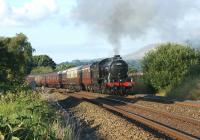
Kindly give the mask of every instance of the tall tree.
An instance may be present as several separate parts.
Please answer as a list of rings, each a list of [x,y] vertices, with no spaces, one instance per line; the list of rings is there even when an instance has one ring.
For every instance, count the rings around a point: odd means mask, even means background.
[[[0,71],[4,73],[4,76],[2,77],[6,77],[6,80],[12,82],[17,82],[17,83],[21,82],[25,75],[29,73],[31,68],[30,69],[30,64],[32,60],[32,53],[34,50],[31,45],[28,41],[28,39],[23,33],[19,33],[14,37],[6,37],[0,38],[0,40],[1,44],[0,44],[2,52],[1,50],[1,54],[2,53],[0,62],[1,61],[3,61],[2,65],[4,68],[4,69]]]
[[[33,67],[48,67],[48,66],[52,68],[53,69],[57,68],[56,67],[56,63],[53,61],[54,60],[47,55],[35,55],[37,56],[33,56]]]
[[[4,40],[0,40],[0,81],[6,81],[7,75],[8,61],[9,57],[8,59],[8,52],[6,47],[4,46],[3,41]]]

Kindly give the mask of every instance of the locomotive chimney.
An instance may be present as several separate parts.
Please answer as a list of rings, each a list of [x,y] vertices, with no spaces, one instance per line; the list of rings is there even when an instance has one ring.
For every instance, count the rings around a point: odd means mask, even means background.
[[[117,60],[122,59],[120,55],[114,55],[113,60]]]
[[[120,55],[114,55],[114,58],[120,57]]]

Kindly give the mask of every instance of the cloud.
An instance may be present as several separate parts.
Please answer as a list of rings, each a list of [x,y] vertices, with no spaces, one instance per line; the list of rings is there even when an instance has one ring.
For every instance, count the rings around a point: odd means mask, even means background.
[[[6,13],[8,13],[9,9],[8,11],[8,6],[6,2],[4,1],[6,0],[0,0],[0,17],[1,19],[5,17]]]
[[[200,23],[197,21],[200,21],[200,1],[196,0],[193,1],[189,0],[168,0],[166,1],[160,0],[100,0],[96,1],[92,0],[77,0],[77,6],[73,9],[72,13],[72,18],[76,19],[79,22],[86,24],[89,28],[94,30],[95,34],[99,32],[103,33],[110,43],[113,44],[114,51],[117,53],[119,52],[121,40],[124,38],[129,37],[134,40],[134,39],[138,39],[146,36],[149,31],[153,31],[157,33],[162,40],[171,41],[178,41],[191,40],[194,38],[191,34],[193,35],[195,31],[200,29]]]
[[[22,7],[15,7],[7,3],[6,0],[0,0],[0,17],[1,23],[0,21],[0,26],[24,26],[32,24],[36,24],[34,23],[36,22],[47,19],[49,17],[50,17],[58,12],[59,9],[57,4],[56,0],[33,0],[24,4]]]

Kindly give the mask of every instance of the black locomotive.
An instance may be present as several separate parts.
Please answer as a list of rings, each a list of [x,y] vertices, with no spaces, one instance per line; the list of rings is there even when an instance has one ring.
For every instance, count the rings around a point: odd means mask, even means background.
[[[93,85],[95,91],[99,91],[98,90],[103,93],[123,94],[127,93],[132,87],[134,83],[128,76],[128,64],[119,56],[121,55],[116,55],[112,58],[107,58],[102,60],[102,61],[92,64],[91,69]]]

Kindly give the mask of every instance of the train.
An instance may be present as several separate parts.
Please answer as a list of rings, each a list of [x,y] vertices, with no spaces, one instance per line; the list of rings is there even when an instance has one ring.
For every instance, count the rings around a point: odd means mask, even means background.
[[[68,89],[68,90],[77,92],[83,90],[93,92],[121,95],[125,95],[130,92],[133,87],[135,83],[132,78],[131,79],[128,75],[128,64],[124,61],[120,55],[114,55],[116,56],[110,58],[106,58],[100,61],[95,62],[89,65],[87,65],[79,66],[67,69],[62,71],[44,74],[42,74],[28,75],[26,79],[29,83],[33,83],[33,82],[38,86],[50,87],[57,88],[63,88]]]

